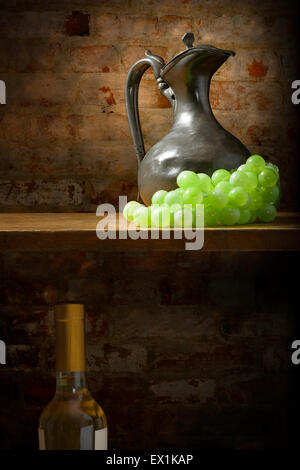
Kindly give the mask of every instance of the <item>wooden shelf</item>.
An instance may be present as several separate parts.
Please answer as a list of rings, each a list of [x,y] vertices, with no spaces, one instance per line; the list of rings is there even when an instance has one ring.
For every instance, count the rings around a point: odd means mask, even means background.
[[[181,251],[185,249],[186,239],[174,239],[174,230],[171,230],[171,239],[161,239],[162,231],[158,232],[161,238],[144,240],[121,239],[117,238],[121,230],[126,229],[126,221],[121,215],[113,225],[116,231],[116,239],[99,240],[96,235],[96,227],[101,218],[92,213],[1,213],[0,218],[0,250],[37,251],[50,250],[61,251],[70,250],[139,251],[159,250],[172,251]],[[300,213],[279,213],[274,223],[264,224],[260,223],[242,226],[206,228],[204,232],[204,245],[202,250],[209,251],[261,251],[276,250],[285,251],[300,250]]]

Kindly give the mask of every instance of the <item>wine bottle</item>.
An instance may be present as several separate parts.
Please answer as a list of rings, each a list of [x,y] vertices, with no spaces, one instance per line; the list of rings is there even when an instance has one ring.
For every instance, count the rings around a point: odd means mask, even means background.
[[[40,450],[107,450],[107,424],[105,415],[102,409],[93,398],[87,388],[85,370],[85,346],[84,323],[84,307],[80,304],[60,304],[55,307],[56,333],[56,392],[54,397],[43,411],[40,417],[38,433]]]

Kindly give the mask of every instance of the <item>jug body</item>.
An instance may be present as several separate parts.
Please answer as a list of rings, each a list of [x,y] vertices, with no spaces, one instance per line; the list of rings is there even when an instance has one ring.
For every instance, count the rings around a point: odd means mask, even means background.
[[[158,66],[155,58],[154,71],[160,90],[172,104],[174,115],[174,120],[169,132],[145,154],[139,123],[137,105],[136,101],[136,114],[140,135],[140,141],[136,138],[137,128],[131,126],[132,133],[139,161],[138,180],[139,193],[142,200],[146,205],[150,205],[153,193],[159,189],[170,190],[175,188],[177,175],[184,170],[191,170],[197,173],[203,172],[210,175],[217,169],[223,168],[229,170],[237,167],[243,163],[250,154],[247,148],[235,137],[221,126],[214,116],[212,112],[209,100],[209,90],[211,78],[217,69],[226,61],[229,56],[235,54],[231,51],[226,51],[209,46],[190,47],[176,56],[166,65],[162,63]],[[126,96],[127,112],[130,97]],[[132,117],[129,113],[129,122]]]
[[[167,135],[152,147],[145,155],[138,169],[138,184],[140,196],[142,200],[146,205],[150,205],[152,196],[156,190],[163,189],[168,191],[177,188],[176,181],[177,175],[182,171],[187,169],[198,173],[206,173],[210,175],[216,170],[221,168],[229,170],[236,168],[245,162],[250,153],[242,143],[219,125],[217,121],[211,121],[204,124],[200,133],[193,129],[171,129]],[[199,120],[199,124],[204,123]]]

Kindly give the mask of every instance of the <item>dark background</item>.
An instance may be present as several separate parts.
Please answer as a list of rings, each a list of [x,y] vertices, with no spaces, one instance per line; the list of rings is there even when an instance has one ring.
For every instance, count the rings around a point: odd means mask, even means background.
[[[0,258],[0,338],[7,343],[7,365],[0,368],[0,449],[36,449],[38,415],[54,393],[54,349],[53,304],[62,301],[80,301],[87,305],[87,356],[90,390],[106,411],[109,422],[110,449],[164,449],[288,449],[296,446],[298,437],[297,424],[299,386],[297,366],[291,364],[291,342],[300,337],[297,307],[299,253],[213,253],[191,252],[175,253],[21,252],[2,252]],[[0,2],[0,78],[7,83],[7,104],[0,107],[0,208],[2,212],[43,211],[94,211],[99,203],[117,201],[119,195],[136,198],[136,162],[125,113],[123,92],[127,70],[148,49],[168,59],[182,49],[180,38],[186,30],[194,32],[196,41],[235,50],[237,55],[226,63],[215,76],[211,89],[212,108],[222,125],[242,140],[253,153],[258,152],[279,166],[283,190],[282,210],[298,210],[299,111],[291,102],[291,81],[300,79],[297,17],[294,1],[169,1],[13,0]],[[168,104],[157,92],[153,76],[148,73],[141,87],[141,115],[147,149],[169,129],[172,117]]]

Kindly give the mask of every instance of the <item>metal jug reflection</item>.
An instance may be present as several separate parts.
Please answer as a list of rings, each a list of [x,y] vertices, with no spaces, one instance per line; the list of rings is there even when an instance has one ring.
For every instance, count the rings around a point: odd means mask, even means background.
[[[170,190],[176,188],[176,178],[179,172],[186,169],[211,175],[214,170],[221,168],[230,170],[241,165],[250,154],[247,148],[235,137],[223,128],[213,115],[209,100],[209,89],[212,76],[229,57],[235,55],[234,51],[224,50],[208,45],[201,45],[193,47],[194,37],[193,33],[187,33],[182,37],[187,49],[178,54],[166,64],[162,58],[147,51],[144,58],[135,63],[128,72],[125,94],[126,109],[131,132],[139,163],[138,178],[138,184],[140,197],[146,205],[150,205],[153,193],[160,189]],[[140,124],[138,106],[138,90],[140,81],[144,73],[151,65],[160,91],[172,103],[174,118],[173,125],[168,133],[146,153]]]

